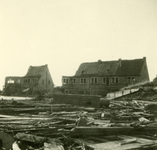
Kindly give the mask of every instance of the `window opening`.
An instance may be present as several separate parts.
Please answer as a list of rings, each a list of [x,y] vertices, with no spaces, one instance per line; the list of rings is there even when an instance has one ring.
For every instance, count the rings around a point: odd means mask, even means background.
[[[103,78],[102,81],[103,84],[107,83],[106,82],[106,78]]]
[[[108,87],[110,84],[109,78],[107,78],[107,82],[106,80],[107,84]]]
[[[116,77],[116,83],[119,83],[119,79],[120,78]]]
[[[86,78],[81,78],[80,83],[82,84],[86,84]]]

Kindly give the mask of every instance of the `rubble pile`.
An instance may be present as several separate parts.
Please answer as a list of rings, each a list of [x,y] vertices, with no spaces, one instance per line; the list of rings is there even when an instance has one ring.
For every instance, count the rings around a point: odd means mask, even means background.
[[[1,149],[11,150],[9,149],[18,150],[53,150],[51,149],[60,150],[91,150],[96,149],[113,150],[128,150],[147,149],[149,150],[157,148],[157,128],[156,113],[157,103],[156,101],[136,100],[135,99],[129,100],[111,100],[109,108],[89,108],[77,106],[72,106],[68,104],[53,104],[51,100],[35,101],[31,100],[27,101],[16,101],[14,100],[10,101],[0,100],[0,145]]]

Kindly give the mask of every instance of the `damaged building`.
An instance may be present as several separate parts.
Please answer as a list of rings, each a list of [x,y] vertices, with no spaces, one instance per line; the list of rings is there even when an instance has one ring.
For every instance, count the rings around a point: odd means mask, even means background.
[[[96,62],[92,62],[82,63],[79,67],[74,76],[62,76],[62,86],[65,90],[65,93],[80,94],[84,94],[101,95],[105,96],[108,92],[110,92],[118,90],[121,88],[131,85],[146,82],[150,81],[149,80],[149,75],[147,66],[146,57],[144,57],[140,59],[124,60],[121,59],[112,61],[103,61],[99,60]]]
[[[54,84],[50,73],[48,67],[48,65],[44,65],[40,66],[30,66],[25,76],[21,77],[13,76],[7,76],[5,79],[5,86],[3,92],[4,95],[36,95],[48,93],[52,91],[54,87]]]

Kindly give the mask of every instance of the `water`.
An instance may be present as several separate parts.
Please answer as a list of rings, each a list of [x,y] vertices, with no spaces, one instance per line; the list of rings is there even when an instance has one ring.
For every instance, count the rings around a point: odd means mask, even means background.
[[[25,97],[11,96],[0,96],[0,100],[3,100],[1,99],[6,100],[31,100],[35,98],[33,97]]]

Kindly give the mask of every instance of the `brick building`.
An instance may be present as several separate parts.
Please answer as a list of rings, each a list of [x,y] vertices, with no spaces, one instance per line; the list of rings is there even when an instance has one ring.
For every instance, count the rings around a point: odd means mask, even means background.
[[[74,76],[62,76],[62,86],[65,90],[65,93],[80,94],[84,94],[101,95],[105,96],[108,92],[111,92],[119,89],[129,85],[145,82],[149,82],[149,75],[147,66],[146,57],[141,58],[143,59],[123,60],[121,59],[113,61],[104,61],[98,60],[100,61],[94,62],[82,63],[79,67]]]
[[[47,93],[53,90],[54,86],[53,81],[51,77],[51,75],[48,68],[48,65],[44,65],[42,66],[30,66],[25,76],[21,77],[9,76],[5,78],[5,87],[3,91],[3,93],[6,93],[10,95],[18,95],[23,93],[27,93],[31,95],[34,95],[40,93]]]

